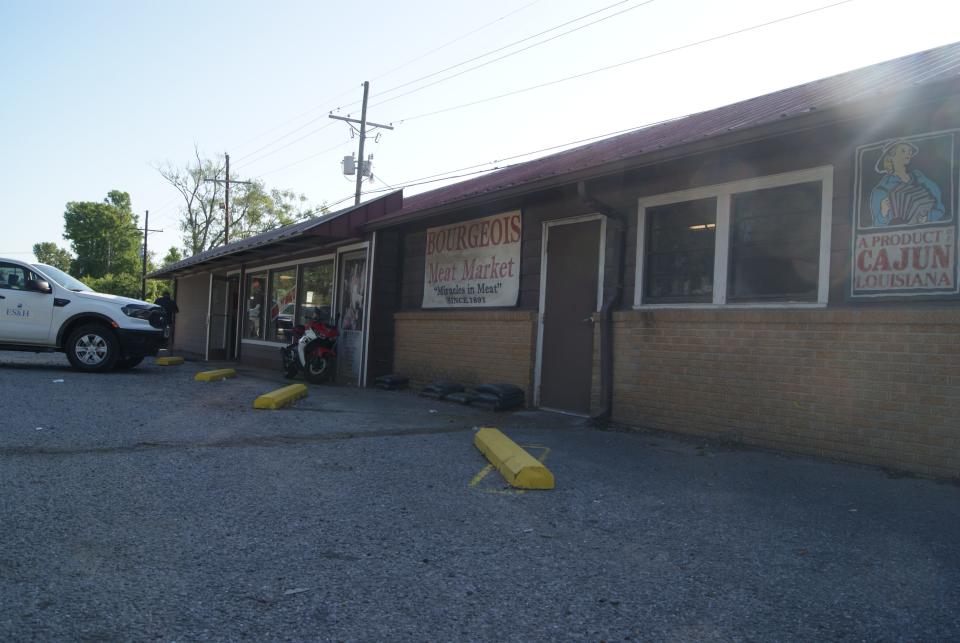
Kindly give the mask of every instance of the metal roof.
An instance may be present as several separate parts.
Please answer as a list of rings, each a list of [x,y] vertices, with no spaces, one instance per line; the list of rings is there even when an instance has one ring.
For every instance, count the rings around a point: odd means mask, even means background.
[[[246,253],[275,244],[307,236],[318,237],[327,237],[328,241],[350,238],[357,235],[360,226],[398,209],[402,201],[402,189],[372,200],[337,211],[271,230],[202,252],[177,262],[165,266],[149,274],[149,278],[159,278],[223,258]]]
[[[847,105],[860,101],[919,87],[960,79],[960,42],[948,45],[826,78],[711,110],[680,118],[527,162],[475,178],[405,198],[403,208],[368,227],[381,228],[447,206],[527,185],[532,186],[607,165],[632,161],[642,162],[644,157],[670,149],[680,153],[690,144]]]

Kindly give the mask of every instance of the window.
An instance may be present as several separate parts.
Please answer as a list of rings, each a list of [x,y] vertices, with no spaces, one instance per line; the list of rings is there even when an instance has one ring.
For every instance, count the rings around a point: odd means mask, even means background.
[[[647,213],[647,228],[648,250],[646,254],[646,279],[645,290],[647,301],[654,302],[689,301],[708,302],[712,301],[715,244],[716,212],[716,198],[675,203],[652,208]]]
[[[334,261],[327,261],[319,263],[306,265],[302,268],[301,284],[299,296],[299,307],[298,324],[304,324],[314,316],[314,309],[318,308],[332,320],[333,281]]]
[[[731,203],[731,226],[728,301],[776,300],[799,301],[816,301],[818,284],[821,196],[821,184],[807,183],[734,194]]]
[[[277,344],[290,342],[293,326],[304,325],[313,318],[317,309],[326,320],[333,321],[338,312],[345,321],[349,316],[344,308],[336,309],[334,297],[338,257],[354,258],[354,253],[344,254],[334,254],[312,257],[300,263],[290,262],[273,266],[261,266],[247,275],[245,286],[245,310],[243,339],[253,344],[258,340]],[[351,311],[362,315],[362,303],[366,249],[360,252],[360,264],[356,266],[349,262],[341,261],[340,268],[348,271],[343,274],[353,276],[353,280],[344,283],[344,287],[358,283],[361,303],[351,307]],[[360,330],[363,326],[358,322],[355,330]],[[342,304],[344,298],[338,295]]]
[[[285,342],[289,340],[288,336],[293,323],[296,300],[296,268],[292,267],[288,269],[270,271],[269,308],[269,315],[267,319],[267,329],[265,337],[267,341]]]
[[[29,280],[38,280],[39,278],[35,273],[18,265],[6,263],[0,263],[0,288],[6,289],[23,290],[26,288],[26,282]]]
[[[690,305],[759,304],[826,305],[828,292],[831,205],[833,176],[831,167],[822,167],[641,199],[639,209],[637,273],[635,305]]]
[[[264,339],[265,296],[267,273],[247,275],[246,291],[246,312],[244,324],[244,337],[254,339]]]

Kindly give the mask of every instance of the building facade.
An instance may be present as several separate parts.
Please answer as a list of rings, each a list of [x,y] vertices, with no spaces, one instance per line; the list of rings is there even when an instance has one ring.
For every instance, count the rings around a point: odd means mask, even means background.
[[[402,280],[393,369],[420,384],[443,377],[471,383],[506,381],[522,386],[536,407],[608,418],[616,422],[947,477],[960,475],[960,309],[957,269],[958,180],[960,176],[960,46],[953,45],[697,115],[535,161],[468,182],[405,199],[403,210],[370,226],[399,232]],[[519,232],[512,237],[483,229],[506,217]]]
[[[178,329],[178,348],[197,347],[194,326],[230,342],[230,332],[217,329],[214,311],[263,295],[263,306],[283,315],[283,277],[299,285],[294,318],[308,305],[304,288],[325,260],[336,284],[349,278],[358,244],[366,244],[367,271],[364,374],[392,372],[409,376],[415,387],[443,378],[469,383],[508,382],[523,387],[532,406],[646,427],[950,478],[960,477],[960,285],[957,256],[960,198],[960,43],[643,129],[394,202],[330,247],[236,266],[235,299],[228,283],[224,297],[214,294],[216,276],[208,273],[210,311]],[[271,347],[280,323],[268,315],[261,331],[230,320],[240,335],[241,360]],[[180,269],[177,291],[203,280],[196,262]],[[344,282],[329,296],[334,302],[352,287]]]

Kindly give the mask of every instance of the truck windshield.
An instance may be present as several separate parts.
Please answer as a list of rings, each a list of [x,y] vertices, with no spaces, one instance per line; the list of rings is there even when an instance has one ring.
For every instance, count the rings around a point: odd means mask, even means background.
[[[51,266],[43,264],[34,264],[40,271],[63,287],[71,291],[94,292],[91,288],[64,272]]]

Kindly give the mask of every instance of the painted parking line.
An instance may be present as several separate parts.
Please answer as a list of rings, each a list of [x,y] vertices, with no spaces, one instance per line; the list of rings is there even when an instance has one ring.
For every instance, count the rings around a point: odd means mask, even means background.
[[[501,431],[492,427],[481,427],[474,433],[474,445],[501,474],[512,487],[523,489],[551,490],[555,488],[555,480],[551,471]]]

